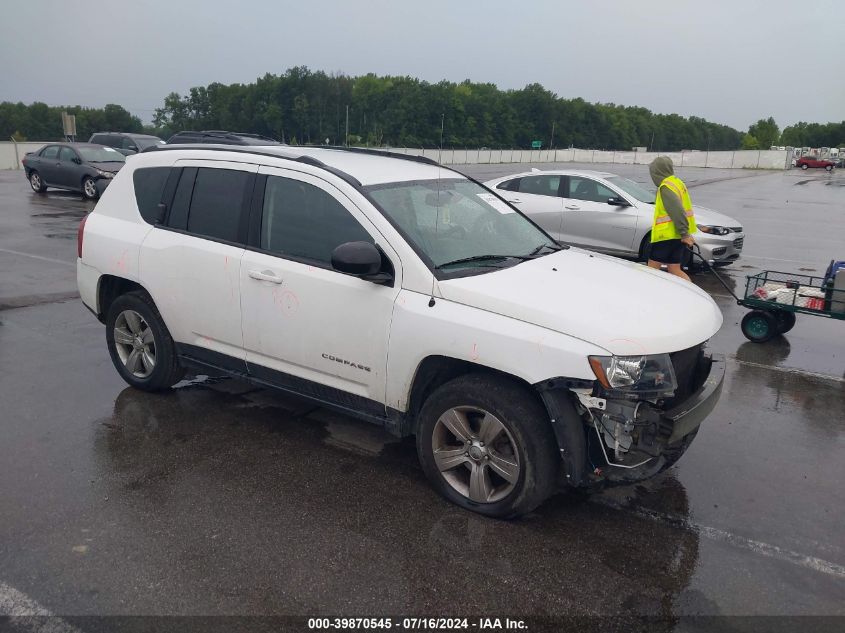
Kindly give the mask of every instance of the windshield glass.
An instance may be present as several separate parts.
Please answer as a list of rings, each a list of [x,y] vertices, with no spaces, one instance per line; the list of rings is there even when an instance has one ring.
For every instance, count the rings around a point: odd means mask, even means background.
[[[613,176],[605,179],[610,183],[642,202],[653,204],[655,201],[656,191],[649,186],[644,186],[621,176]]]
[[[76,147],[77,151],[85,162],[125,162],[125,158],[123,154],[111,148],[105,147],[101,148],[85,147]]]
[[[434,267],[446,271],[515,265],[527,257],[542,256],[559,248],[552,239],[508,205],[480,185],[464,179],[447,179],[396,183],[369,187],[368,192],[400,228],[414,245],[430,259]]]

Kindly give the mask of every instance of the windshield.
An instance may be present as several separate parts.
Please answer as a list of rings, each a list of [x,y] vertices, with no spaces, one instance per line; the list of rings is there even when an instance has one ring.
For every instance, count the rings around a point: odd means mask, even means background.
[[[101,148],[87,147],[76,147],[77,151],[85,162],[125,162],[125,158],[123,154],[111,148],[105,147]]]
[[[402,230],[410,241],[429,258],[435,267],[445,271],[512,266],[527,258],[544,255],[559,248],[554,241],[519,213],[480,185],[464,179],[414,181],[368,187],[370,195]]]
[[[605,179],[610,183],[642,202],[654,204],[656,193],[650,186],[644,186],[621,176],[612,176]]]

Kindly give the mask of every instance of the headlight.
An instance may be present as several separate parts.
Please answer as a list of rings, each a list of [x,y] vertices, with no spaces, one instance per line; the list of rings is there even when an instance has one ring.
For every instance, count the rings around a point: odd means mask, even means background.
[[[662,394],[673,393],[677,387],[677,382],[673,366],[669,354],[638,356],[589,356],[589,362],[594,372],[599,381],[605,388],[620,391],[642,394]]]
[[[719,235],[721,236],[729,234],[731,232],[729,228],[720,226],[698,225],[696,227],[705,233]]]
[[[113,178],[115,174],[114,173],[101,170],[98,169],[97,172],[100,176],[107,179],[111,179]]]

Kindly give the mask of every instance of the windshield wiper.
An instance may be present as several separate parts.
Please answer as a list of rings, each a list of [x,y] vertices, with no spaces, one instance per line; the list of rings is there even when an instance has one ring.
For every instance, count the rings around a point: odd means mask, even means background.
[[[441,264],[435,267],[437,269],[441,269],[448,266],[466,263],[482,262],[494,260],[514,259],[518,259],[522,261],[529,259],[527,256],[513,255],[498,255],[487,254],[483,255],[479,255],[458,259]]]
[[[540,245],[531,251],[525,258],[532,258],[538,256],[541,251],[545,248],[548,248],[555,252],[568,248],[568,246],[565,247],[557,245],[545,244],[545,243]]]

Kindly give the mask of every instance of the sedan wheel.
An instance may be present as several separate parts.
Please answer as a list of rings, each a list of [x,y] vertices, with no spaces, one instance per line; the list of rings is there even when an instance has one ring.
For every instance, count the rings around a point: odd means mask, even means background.
[[[43,192],[46,188],[40,175],[38,172],[33,171],[30,176],[30,183],[33,191],[39,193]]]
[[[84,196],[88,199],[94,199],[98,196],[96,185],[93,179],[87,176],[83,181],[83,192]]]
[[[808,169],[808,165],[806,163],[801,165],[802,170],[804,170]]]
[[[153,372],[156,362],[156,350],[153,332],[149,325],[139,313],[132,310],[125,310],[118,315],[114,327],[114,341],[117,354],[127,370],[132,376],[142,379],[148,378]]]
[[[507,497],[513,490],[519,479],[520,465],[514,439],[499,419],[491,413],[477,407],[454,407],[442,414],[435,425],[432,435],[433,456],[440,473],[449,485],[460,494],[477,503],[493,503]]]

